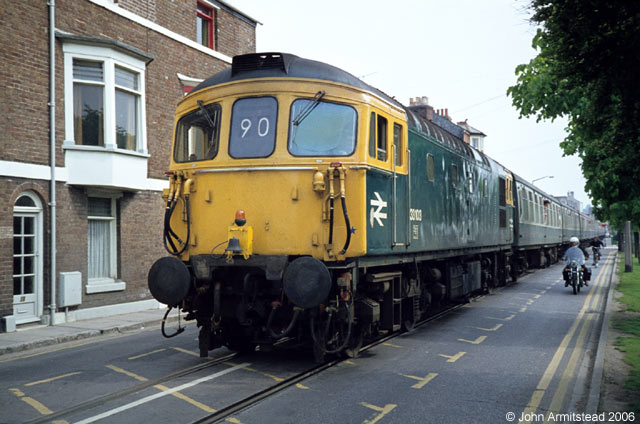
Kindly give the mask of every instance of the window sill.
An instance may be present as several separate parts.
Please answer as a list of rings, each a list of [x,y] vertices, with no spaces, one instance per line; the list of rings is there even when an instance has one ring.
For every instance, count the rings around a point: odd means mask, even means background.
[[[72,185],[108,188],[113,189],[136,190],[144,190],[148,187],[147,179],[148,159],[150,154],[114,148],[112,149],[95,146],[79,146],[65,143],[63,147],[65,154],[65,164],[68,174],[67,184]]]
[[[93,146],[77,145],[72,142],[65,141],[62,147],[64,151],[71,150],[93,152],[101,152],[114,153],[128,155],[136,156],[145,158],[149,158],[151,156],[147,153],[141,152],[123,149],[117,147],[109,148],[111,147]]]
[[[88,283],[85,287],[86,294],[92,294],[108,292],[121,291],[125,290],[126,286],[126,282],[105,278],[107,279],[90,279]]]

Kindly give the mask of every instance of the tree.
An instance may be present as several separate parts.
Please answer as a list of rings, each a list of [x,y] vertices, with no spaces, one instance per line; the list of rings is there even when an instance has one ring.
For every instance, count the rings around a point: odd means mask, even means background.
[[[517,83],[507,90],[521,116],[536,116],[538,120],[568,117],[567,137],[560,144],[566,155],[578,154],[582,161],[582,169],[586,182],[586,190],[592,198],[596,215],[601,219],[619,222],[630,219],[640,223],[640,0],[532,0],[531,7],[533,11],[532,21],[539,26],[531,44],[540,53],[527,64],[516,67]]]

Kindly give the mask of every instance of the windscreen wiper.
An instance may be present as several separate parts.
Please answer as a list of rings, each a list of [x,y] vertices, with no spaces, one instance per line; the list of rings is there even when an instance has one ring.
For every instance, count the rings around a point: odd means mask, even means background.
[[[202,100],[198,100],[197,103],[203,114],[205,118],[210,126],[214,131],[212,132],[215,132],[216,126],[213,120],[204,106]]]
[[[292,129],[291,142],[289,143],[294,143],[298,128],[302,121],[308,117],[311,112],[317,107],[320,102],[320,100],[325,94],[323,90],[317,92],[313,99],[311,103],[309,104],[296,115],[292,122],[293,127]]]
[[[325,95],[325,91],[318,91],[314,97],[311,103],[309,104],[297,114],[292,123],[296,127],[300,125],[303,120],[317,107],[319,103],[321,98]]]

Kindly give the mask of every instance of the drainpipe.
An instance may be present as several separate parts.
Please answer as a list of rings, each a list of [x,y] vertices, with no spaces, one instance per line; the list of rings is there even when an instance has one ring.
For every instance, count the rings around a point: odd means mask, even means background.
[[[56,161],[55,115],[55,12],[55,0],[48,0],[49,12],[49,46],[50,68],[50,100],[48,104],[50,115],[50,164],[51,173],[50,196],[50,213],[51,221],[50,230],[51,242],[50,253],[51,257],[50,262],[50,294],[51,298],[50,309],[50,321],[49,325],[55,325],[56,295],[56,177],[55,173]]]

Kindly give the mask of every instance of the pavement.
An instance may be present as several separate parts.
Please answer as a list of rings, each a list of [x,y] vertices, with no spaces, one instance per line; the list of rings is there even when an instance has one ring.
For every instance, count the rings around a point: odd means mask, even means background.
[[[162,308],[111,316],[64,323],[51,326],[37,324],[18,328],[17,332],[5,333],[0,333],[0,356],[12,353],[30,350],[41,347],[104,335],[142,329],[151,326],[160,324],[167,309]],[[177,320],[177,312],[171,311],[169,321]]]

